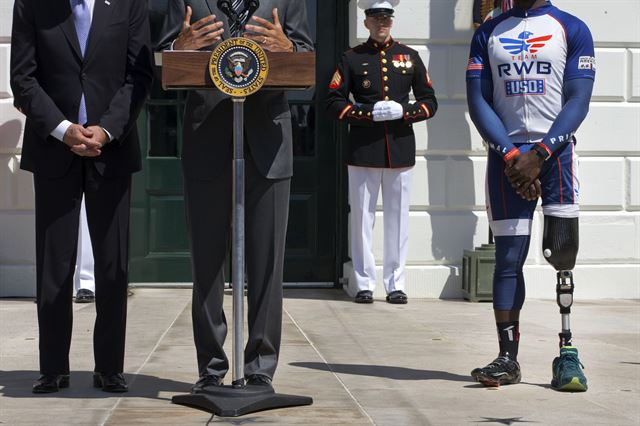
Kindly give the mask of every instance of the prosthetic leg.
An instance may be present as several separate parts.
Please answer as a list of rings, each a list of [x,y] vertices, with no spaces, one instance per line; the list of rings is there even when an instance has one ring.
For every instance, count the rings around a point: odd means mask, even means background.
[[[552,386],[558,390],[569,391],[587,391],[587,381],[582,371],[582,365],[579,360],[577,349],[572,346],[572,335],[570,325],[570,316],[573,299],[574,286],[572,269],[574,268],[578,251],[579,241],[578,218],[567,218],[551,216],[545,216],[544,221],[543,250],[544,258],[557,270],[557,282],[556,286],[557,300],[562,320],[562,327],[559,336],[560,356],[553,361],[553,373]]]
[[[574,285],[572,269],[574,268],[578,250],[579,241],[578,218],[563,218],[551,216],[544,216],[543,257],[557,270],[557,283],[556,287],[557,301],[562,318],[562,330],[559,334],[560,340],[560,347],[571,346],[570,315],[573,298]]]

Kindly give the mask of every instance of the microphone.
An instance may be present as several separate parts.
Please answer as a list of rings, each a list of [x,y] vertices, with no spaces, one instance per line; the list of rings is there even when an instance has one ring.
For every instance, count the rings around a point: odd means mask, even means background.
[[[244,1],[245,5],[245,15],[243,19],[242,26],[244,27],[251,18],[255,12],[260,6],[260,4],[259,0],[246,0]]]
[[[245,6],[248,12],[249,17],[250,16],[260,7],[260,3],[259,0],[245,0]]]
[[[220,0],[217,2],[217,6],[227,17],[231,18],[235,14],[232,8],[232,5],[230,0]]]

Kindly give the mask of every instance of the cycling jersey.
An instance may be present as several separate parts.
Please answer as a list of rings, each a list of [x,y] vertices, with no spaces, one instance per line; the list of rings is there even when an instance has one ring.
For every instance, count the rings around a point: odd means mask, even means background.
[[[572,138],[578,124],[563,126],[556,135],[548,133],[565,103],[564,85],[567,81],[579,78],[595,79],[595,59],[593,42],[589,29],[580,19],[558,9],[549,2],[541,7],[529,10],[515,8],[483,24],[473,36],[467,70],[467,79],[479,78],[489,80],[492,85],[492,107],[502,122],[512,143],[488,140],[491,148],[504,156],[516,150],[514,144],[539,142],[550,154]]]

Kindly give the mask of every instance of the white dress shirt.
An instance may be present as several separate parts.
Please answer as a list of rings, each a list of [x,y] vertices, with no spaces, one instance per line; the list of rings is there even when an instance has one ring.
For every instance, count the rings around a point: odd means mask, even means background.
[[[64,136],[66,132],[72,123],[68,120],[64,120],[51,132],[51,136],[61,141],[63,141]],[[89,9],[90,15],[92,18],[94,10],[95,0],[84,0],[87,5]],[[107,130],[103,128],[107,135],[110,141],[113,139],[111,135]],[[70,6],[73,7],[73,0],[70,1]]]

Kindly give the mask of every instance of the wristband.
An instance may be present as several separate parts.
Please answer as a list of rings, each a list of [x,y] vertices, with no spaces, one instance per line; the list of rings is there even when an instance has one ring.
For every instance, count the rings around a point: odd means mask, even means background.
[[[537,144],[530,149],[544,161],[546,161],[550,156],[549,152],[548,151],[545,147],[541,146]]]

